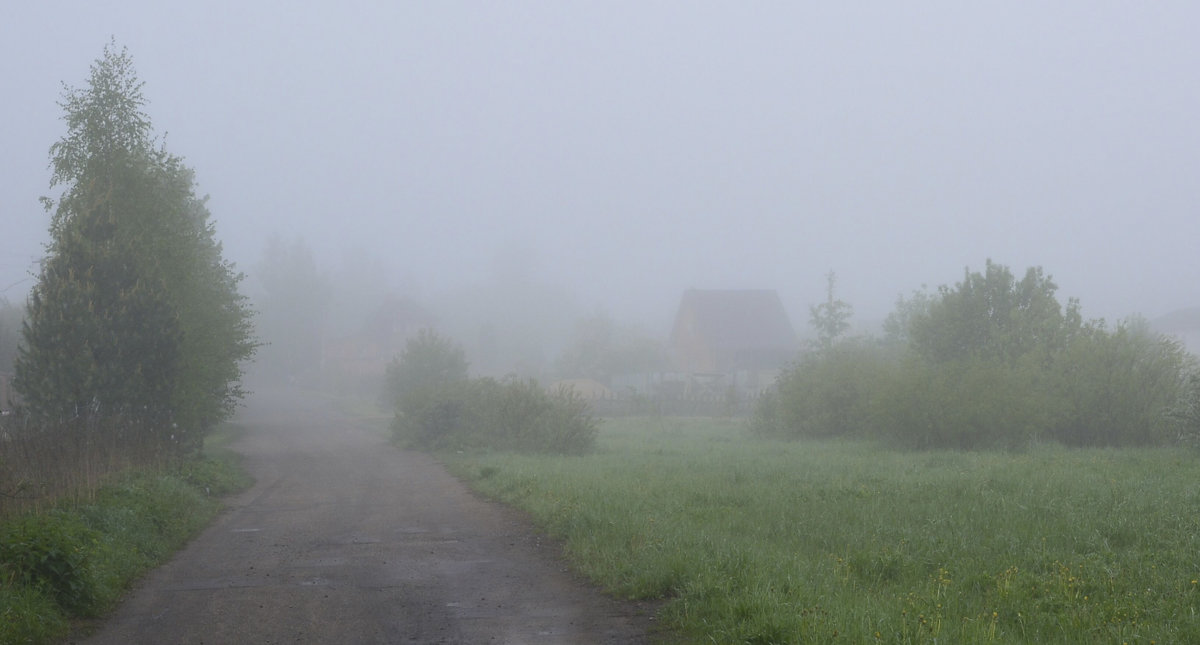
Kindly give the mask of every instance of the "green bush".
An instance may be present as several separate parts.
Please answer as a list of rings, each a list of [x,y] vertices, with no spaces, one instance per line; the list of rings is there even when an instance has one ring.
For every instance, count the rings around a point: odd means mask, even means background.
[[[0,577],[17,585],[40,590],[66,610],[83,613],[94,604],[95,586],[87,555],[87,545],[95,542],[96,534],[85,526],[79,518],[59,511],[38,515],[28,515],[0,525]]]
[[[1179,400],[1173,409],[1171,415],[1179,425],[1179,438],[1183,444],[1196,448],[1200,448],[1200,371],[1196,371],[1194,365],[1192,370],[1185,380]]]
[[[1112,332],[1097,326],[1075,338],[1056,366],[1060,395],[1064,405],[1063,414],[1052,432],[1056,439],[1068,445],[1096,445],[1111,446],[1160,445],[1174,440],[1180,435],[1179,418],[1170,412],[1186,394],[1187,353],[1178,342],[1151,331],[1143,320],[1136,319],[1120,323]]]
[[[1009,366],[984,360],[965,360],[933,365],[915,357],[908,357],[882,390],[878,401],[880,438],[899,447],[924,449],[931,448],[969,449],[984,448],[1019,449],[1043,438],[1055,414],[1056,400],[1036,370],[1028,365]]]
[[[539,453],[582,454],[593,449],[598,426],[586,402],[571,390],[547,393],[534,382],[517,380],[501,382],[487,377],[418,388],[410,391],[398,408],[393,424],[393,436],[404,445],[427,450],[498,450]]]
[[[761,398],[752,418],[751,428],[757,435],[780,438],[850,436],[865,436],[875,427],[876,405],[881,389],[886,385],[895,365],[895,357],[878,343],[862,339],[852,339],[835,344],[804,356],[780,376],[773,391]]]
[[[981,448],[1019,449],[1042,440],[1075,446],[1161,445],[1200,435],[1194,381],[1189,391],[1187,376],[1195,367],[1180,344],[1152,331],[1139,319],[1122,322],[1110,332],[1101,321],[1084,323],[1076,300],[1062,307],[1055,296],[1056,284],[1038,268],[1029,269],[1020,281],[1007,268],[989,261],[983,273],[967,273],[955,287],[941,287],[935,297],[922,295],[909,302],[901,300],[887,327],[888,339],[881,343],[856,339],[828,345],[806,355],[781,376],[774,391],[760,400],[751,425],[761,435],[785,438],[847,436],[874,436],[903,447],[968,449]]]
[[[430,329],[421,329],[415,337],[408,340],[402,353],[393,359],[386,368],[385,383],[385,399],[388,404],[403,407],[412,405],[414,401],[419,402],[428,394],[424,390],[446,384],[464,381],[468,379],[468,365],[463,350],[451,341],[443,338]]]

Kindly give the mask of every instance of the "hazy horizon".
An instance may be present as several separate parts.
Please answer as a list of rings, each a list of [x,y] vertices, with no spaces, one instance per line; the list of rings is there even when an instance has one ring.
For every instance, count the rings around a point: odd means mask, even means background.
[[[133,56],[156,131],[195,171],[229,258],[251,275],[272,234],[305,240],[331,278],[356,261],[378,263],[381,283],[420,302],[511,276],[566,291],[580,308],[665,331],[685,288],[777,289],[801,334],[831,270],[838,274],[838,296],[855,306],[855,324],[870,325],[886,316],[898,295],[960,281],[964,267],[979,271],[989,257],[1019,273],[1036,264],[1055,278],[1061,299],[1080,298],[1086,318],[1154,317],[1199,304],[1200,172],[1200,7],[1186,2],[1140,6],[1078,2],[1055,4],[791,5],[696,5],[692,3],[344,3],[339,5],[223,2],[191,5],[139,2],[109,6],[48,2],[6,8],[0,27],[8,86],[0,172],[0,297],[22,301],[47,237],[48,149],[65,131],[57,104],[64,84],[79,87],[110,37]]]

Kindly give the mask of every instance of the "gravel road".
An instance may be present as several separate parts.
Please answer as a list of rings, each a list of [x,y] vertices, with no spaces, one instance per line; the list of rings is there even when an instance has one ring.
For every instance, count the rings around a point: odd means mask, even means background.
[[[230,500],[230,508],[171,561],[142,580],[116,612],[83,643],[167,643],[512,643],[647,643],[652,609],[607,598],[567,571],[555,546],[544,541],[518,513],[476,497],[427,455],[392,448],[379,431],[358,426],[319,401],[283,392],[258,392],[238,416],[248,432],[235,444],[258,483],[250,490]]]

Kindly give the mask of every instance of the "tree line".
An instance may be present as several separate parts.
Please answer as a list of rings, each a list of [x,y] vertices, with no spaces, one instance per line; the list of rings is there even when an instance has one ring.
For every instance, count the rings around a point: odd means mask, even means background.
[[[834,306],[832,275],[828,303],[813,308],[813,322],[823,342],[791,365],[756,409],[753,426],[760,434],[779,437],[869,436],[909,448],[1023,448],[1033,443],[1054,442],[1072,446],[1133,446],[1195,443],[1200,436],[1200,375],[1196,360],[1179,342],[1150,330],[1144,319],[1134,318],[1109,326],[1102,320],[1084,320],[1078,300],[1058,301],[1056,284],[1040,267],[1029,268],[1019,280],[1008,267],[988,261],[982,271],[965,270],[961,282],[901,298],[886,322],[883,337],[839,338],[849,307]]]

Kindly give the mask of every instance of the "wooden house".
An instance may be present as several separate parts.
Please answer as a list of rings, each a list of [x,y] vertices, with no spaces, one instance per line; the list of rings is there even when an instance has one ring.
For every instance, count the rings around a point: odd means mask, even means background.
[[[798,339],[778,294],[772,290],[688,290],[683,295],[672,331],[671,348],[676,369],[687,377],[690,389],[727,390],[730,386],[740,391],[756,392],[770,385],[784,366],[796,357],[799,347]]]

